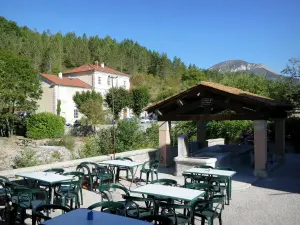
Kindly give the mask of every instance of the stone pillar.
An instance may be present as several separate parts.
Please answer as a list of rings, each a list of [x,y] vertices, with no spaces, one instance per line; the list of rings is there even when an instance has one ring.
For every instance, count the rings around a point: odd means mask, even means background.
[[[170,138],[170,133],[171,123],[167,121],[162,121],[164,122],[159,122],[159,152],[160,162],[160,166],[167,167],[170,163],[170,159],[169,159],[171,155],[170,150],[171,139]]]
[[[263,120],[256,120],[258,121],[254,121],[254,157],[255,165],[254,176],[260,177],[262,178],[266,178],[268,174],[267,175],[267,170],[266,166],[267,162],[267,121]]]
[[[179,157],[183,158],[188,156],[188,139],[186,135],[184,134],[183,134],[178,137],[178,157]]]
[[[206,121],[204,120],[199,120],[201,121],[197,121],[197,140],[199,144],[199,148],[201,148],[199,149],[207,147],[206,134]]]
[[[285,119],[276,119],[275,122],[275,153],[276,161],[281,164],[284,162],[285,156]]]

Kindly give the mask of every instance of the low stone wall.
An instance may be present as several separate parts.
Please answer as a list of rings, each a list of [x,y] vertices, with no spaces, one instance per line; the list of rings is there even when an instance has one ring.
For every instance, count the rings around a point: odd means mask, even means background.
[[[205,165],[215,167],[215,166],[217,159],[218,158],[205,158],[207,157],[199,158],[181,157],[177,157],[174,159],[176,164],[175,170],[175,174],[173,175],[177,176],[182,175],[182,173],[186,170],[194,167],[198,165],[203,166]]]
[[[53,168],[64,168],[66,172],[75,170],[77,165],[78,165],[82,162],[88,161],[97,163],[102,161],[109,160],[113,158],[112,154],[108,155],[94,157],[86,158],[55,163],[42,165],[38,166],[22,168],[18,169],[4,170],[0,171],[0,175],[3,176],[10,178],[15,179],[15,175],[19,173],[35,172],[42,171]],[[133,161],[140,162],[145,162],[151,159],[159,159],[158,153],[158,149],[142,149],[140,150],[134,150],[115,154],[115,157],[129,157],[133,159]]]

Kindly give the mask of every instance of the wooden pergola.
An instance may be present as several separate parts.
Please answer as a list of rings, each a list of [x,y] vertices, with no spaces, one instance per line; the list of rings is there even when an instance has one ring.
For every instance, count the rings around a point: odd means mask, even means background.
[[[278,161],[283,161],[285,152],[285,128],[284,121],[287,116],[287,112],[293,108],[290,104],[281,102],[238,89],[210,82],[201,82],[199,84],[157,103],[153,104],[146,108],[147,113],[156,113],[159,122],[161,120],[160,126],[159,139],[161,160],[163,165],[167,166],[173,162],[169,152],[170,138],[169,134],[171,121],[187,121],[189,120],[198,121],[198,141],[203,144],[205,141],[205,121],[210,120],[254,120],[254,131],[255,141],[254,145],[255,153],[255,174],[258,176],[266,176],[267,144],[267,120],[275,120],[276,144],[276,154]]]

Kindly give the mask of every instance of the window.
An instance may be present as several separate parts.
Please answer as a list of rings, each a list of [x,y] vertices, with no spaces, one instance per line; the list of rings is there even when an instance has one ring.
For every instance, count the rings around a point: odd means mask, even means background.
[[[108,77],[107,81],[107,85],[110,85],[110,79],[112,78]]]
[[[99,75],[98,80],[98,84],[101,84],[101,77]]]
[[[126,88],[126,82],[125,80],[123,84],[124,88]]]
[[[116,77],[116,87],[118,87],[118,79]]]
[[[78,118],[78,113],[79,113],[78,109],[74,109],[74,118]]]

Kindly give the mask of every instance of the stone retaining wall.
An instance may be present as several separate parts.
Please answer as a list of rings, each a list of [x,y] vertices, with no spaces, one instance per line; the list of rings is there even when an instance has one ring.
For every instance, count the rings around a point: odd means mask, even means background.
[[[82,162],[88,161],[97,163],[102,161],[109,160],[113,158],[112,154],[108,155],[93,157],[80,159],[68,161],[54,163],[31,167],[22,168],[16,169],[4,170],[0,171],[0,175],[3,176],[10,178],[15,179],[15,175],[18,173],[35,172],[42,171],[53,168],[64,168],[66,172],[75,170],[77,165],[78,165]],[[139,150],[134,150],[115,154],[115,157],[129,157],[133,159],[133,161],[140,162],[145,162],[149,160],[150,159],[159,159],[158,153],[158,149],[143,149]]]

